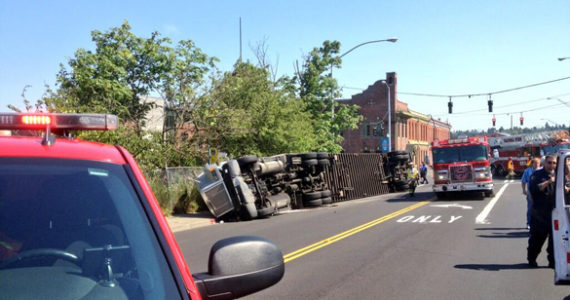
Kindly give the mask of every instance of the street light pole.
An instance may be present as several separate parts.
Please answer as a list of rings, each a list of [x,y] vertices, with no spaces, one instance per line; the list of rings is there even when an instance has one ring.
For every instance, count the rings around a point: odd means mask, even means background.
[[[391,152],[391,145],[392,145],[391,141],[392,137],[391,132],[391,92],[389,84],[384,80],[382,80],[382,82],[387,88],[388,97],[387,95],[388,104],[387,108],[388,118],[388,152]]]
[[[398,38],[393,37],[395,38],[389,38],[387,39],[370,41],[359,44],[355,46],[349,50],[340,55],[339,58],[341,58],[356,49],[367,44],[383,42],[390,42],[394,43],[397,42]],[[331,86],[330,98],[331,96],[331,119],[334,119],[334,103],[333,90]],[[333,78],[333,70],[334,66],[332,62],[331,63],[331,69],[330,73],[331,77],[331,81]]]

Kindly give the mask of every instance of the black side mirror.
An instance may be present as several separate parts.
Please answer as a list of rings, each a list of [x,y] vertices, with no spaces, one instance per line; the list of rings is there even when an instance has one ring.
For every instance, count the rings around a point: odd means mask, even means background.
[[[208,273],[193,274],[195,283],[203,299],[232,299],[244,296],[259,291],[277,283],[283,277],[285,268],[281,250],[273,243],[260,237],[250,236],[238,236],[224,239],[217,242],[211,248],[209,260]]]

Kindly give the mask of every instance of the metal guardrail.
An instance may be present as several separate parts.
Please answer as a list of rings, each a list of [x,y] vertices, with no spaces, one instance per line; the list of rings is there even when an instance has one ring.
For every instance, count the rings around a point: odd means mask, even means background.
[[[331,165],[325,169],[324,176],[327,184],[332,192],[333,202],[338,202],[374,196],[389,193],[389,188],[384,170],[385,155],[378,153],[344,153],[332,155]]]

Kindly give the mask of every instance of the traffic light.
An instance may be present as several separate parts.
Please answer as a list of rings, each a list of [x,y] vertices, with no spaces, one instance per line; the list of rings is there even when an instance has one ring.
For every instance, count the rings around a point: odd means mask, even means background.
[[[453,103],[451,101],[451,96],[448,103],[448,113],[450,114],[452,113]]]
[[[490,98],[488,101],[488,110],[489,112],[493,112],[493,102]]]
[[[496,124],[496,121],[495,114],[492,119],[493,128]]]
[[[524,117],[521,116],[520,119],[520,125],[522,126],[524,121]]]

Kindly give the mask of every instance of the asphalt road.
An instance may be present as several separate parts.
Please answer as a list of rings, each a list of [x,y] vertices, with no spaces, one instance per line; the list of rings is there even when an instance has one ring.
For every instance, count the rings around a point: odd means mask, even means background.
[[[570,295],[570,286],[554,286],[553,281],[553,270],[547,268],[546,252],[542,252],[538,260],[539,268],[531,269],[526,266],[526,252],[528,233],[525,227],[526,202],[521,193],[520,181],[509,182],[495,180],[495,197],[481,199],[478,195],[468,195],[436,201],[430,186],[421,186],[413,199],[403,192],[342,203],[316,209],[283,213],[268,219],[245,222],[218,224],[175,233],[176,237],[192,272],[206,272],[209,249],[218,239],[238,235],[257,235],[271,240],[281,248],[286,262],[285,276],[278,284],[245,299],[539,299],[563,299]]]

